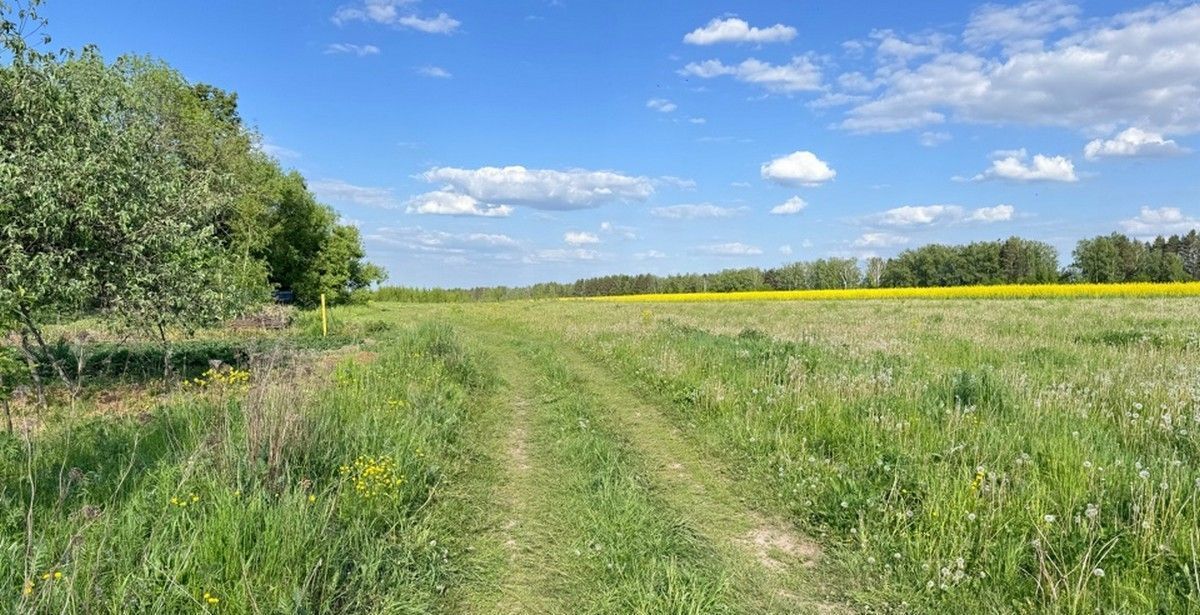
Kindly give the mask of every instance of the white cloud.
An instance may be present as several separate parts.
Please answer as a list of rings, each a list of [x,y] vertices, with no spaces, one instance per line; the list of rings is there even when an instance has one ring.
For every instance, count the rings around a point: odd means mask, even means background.
[[[972,178],[976,181],[995,179],[1024,182],[1033,181],[1073,182],[1078,181],[1072,161],[1064,156],[1047,156],[1040,154],[1034,155],[1031,161],[1027,162],[1028,156],[1024,150],[996,153],[1001,155],[993,160],[990,168]]]
[[[1187,153],[1190,151],[1178,145],[1174,140],[1164,139],[1163,135],[1145,131],[1135,127],[1131,127],[1109,139],[1096,139],[1086,144],[1084,149],[1085,157],[1089,160],[1105,157],[1169,156]]]
[[[594,233],[579,231],[569,231],[564,234],[564,242],[568,244],[576,246],[583,245],[596,244],[600,243],[599,237]]]
[[[643,252],[635,253],[634,258],[638,260],[661,259],[667,257],[667,254],[654,249]]]
[[[808,204],[801,198],[797,196],[790,198],[783,203],[772,208],[769,213],[776,215],[787,215],[798,214],[806,208]]]
[[[325,52],[327,54],[346,54],[355,55],[361,57],[372,55],[378,55],[381,49],[374,45],[361,45],[346,43],[336,43],[327,45]]]
[[[871,33],[871,38],[878,41],[876,52],[881,61],[887,63],[898,62],[902,64],[920,57],[936,55],[941,52],[947,37],[938,34],[915,37],[902,38],[891,30],[878,30]]]
[[[1178,208],[1172,207],[1152,208],[1143,206],[1136,217],[1119,222],[1121,227],[1126,233],[1141,237],[1148,237],[1158,235],[1183,234],[1195,229],[1200,230],[1200,218],[1186,215]]]
[[[669,113],[674,111],[678,108],[677,105],[669,100],[661,98],[652,98],[646,102],[646,107],[659,112],[665,113]]]
[[[714,18],[705,26],[697,29],[685,35],[683,39],[685,43],[696,45],[710,45],[720,43],[770,43],[791,41],[798,33],[795,28],[781,24],[760,28],[751,26],[744,20],[734,17],[722,18]]]
[[[461,23],[443,12],[432,18],[421,18],[414,15],[405,16],[398,19],[396,23],[402,26],[414,29],[426,33],[445,34],[449,34],[456,30]]]
[[[1074,9],[1064,3],[1034,2],[1010,10],[1003,7],[981,8],[964,35],[969,46],[960,51],[943,51],[910,68],[881,66],[885,83],[880,94],[850,110],[840,126],[854,132],[880,132],[904,130],[952,121],[982,123],[1056,126],[1108,134],[1120,126],[1135,125],[1153,133],[1186,134],[1200,131],[1200,5],[1160,4],[1149,9],[1088,22],[1089,28],[1068,33],[1055,40],[1030,39],[1074,26]],[[1005,50],[998,56],[986,53],[993,43],[1001,43]]]
[[[852,247],[859,248],[885,248],[899,246],[908,243],[909,238],[903,236],[880,232],[868,232],[863,234],[857,239],[852,242]]]
[[[963,208],[956,205],[936,205],[914,206],[909,205],[891,209],[877,215],[873,219],[874,223],[886,226],[906,227],[956,221],[963,217]]]
[[[258,149],[269,156],[280,160],[301,158],[301,153],[292,149],[268,142],[264,141],[258,144]]]
[[[338,9],[331,18],[335,24],[340,25],[355,21],[368,21],[398,27],[408,28],[427,33],[446,34],[454,32],[461,24],[458,20],[454,19],[444,12],[432,18],[422,18],[411,12],[402,13],[400,9],[405,5],[415,3],[414,0],[366,0],[360,3],[344,6]]]
[[[958,205],[937,204],[920,206],[902,206],[865,218],[868,223],[881,226],[894,227],[912,227],[965,222],[990,223],[1013,220],[1015,208],[1005,204],[979,208],[969,211]]]
[[[435,215],[494,217],[508,217],[514,209],[507,205],[494,205],[482,202],[469,195],[461,194],[446,190],[439,190],[425,193],[414,197],[408,201],[406,209],[408,213]]]
[[[698,184],[694,180],[675,176],[666,175],[655,178],[655,184],[669,186],[681,190],[694,190]]]
[[[760,172],[762,177],[780,184],[793,185],[815,186],[831,180],[836,176],[836,172],[825,162],[821,160],[814,154],[808,151],[797,151],[782,157],[777,158],[761,166]]]
[[[334,13],[332,20],[335,24],[340,25],[352,21],[371,21],[388,24],[395,22],[399,15],[397,8],[414,0],[366,0],[359,4],[343,6]]]
[[[997,206],[979,208],[973,211],[966,219],[967,221],[987,223],[999,222],[1012,220],[1016,209],[1010,205],[1002,204]]]
[[[730,76],[737,80],[762,87],[770,92],[781,93],[789,93],[803,91],[813,91],[821,89],[821,71],[808,56],[795,56],[789,64],[774,65],[751,58],[736,65],[727,65],[718,60],[711,60],[689,63],[679,71],[680,75],[709,79],[721,76]]]
[[[1014,6],[986,4],[978,8],[972,15],[963,35],[963,40],[969,47],[984,48],[999,43],[1008,50],[1031,49],[1041,49],[1041,38],[1056,31],[1077,27],[1080,10],[1076,5],[1060,0],[1035,0]]]
[[[697,247],[697,250],[703,253],[720,256],[741,256],[760,255],[764,252],[759,247],[738,242],[732,242]]]
[[[600,232],[607,234],[616,235],[624,239],[629,240],[637,239],[637,228],[614,224],[610,222],[606,221],[600,224]]]
[[[519,242],[504,234],[474,233],[452,233],[425,229],[421,227],[382,227],[364,235],[365,241],[379,245],[386,249],[396,249],[416,254],[443,256],[478,254],[486,254],[494,258],[498,255],[511,256],[522,249]]]
[[[696,124],[707,124],[707,119],[703,117],[692,117],[688,119],[689,123]]]
[[[601,255],[598,251],[580,248],[575,248],[571,249],[548,249],[536,250],[523,256],[523,262],[530,264],[547,263],[545,262],[557,263],[579,261],[591,261],[599,259]]]
[[[441,67],[431,65],[417,68],[417,73],[428,77],[444,79],[450,79],[453,75],[445,69]]]
[[[309,187],[320,200],[336,203],[342,203],[346,202],[377,207],[392,208],[397,207],[397,199],[391,190],[386,188],[359,186],[337,179],[324,179],[315,181],[309,183]]]
[[[952,139],[952,137],[949,133],[937,131],[927,131],[920,134],[919,142],[922,146],[929,147],[935,147]]]
[[[743,208],[729,208],[705,203],[703,204],[685,204],[652,208],[650,214],[656,217],[668,219],[677,219],[728,218],[736,215],[741,212]]]
[[[778,248],[778,252],[783,255],[789,255],[793,254],[793,249],[791,245],[782,245]]]
[[[611,171],[528,169],[522,166],[468,168],[434,167],[419,176],[429,182],[441,182],[454,192],[468,195],[484,202],[498,202],[547,210],[570,210],[596,207],[612,201],[644,200],[654,192],[653,181],[645,177],[630,176]]]

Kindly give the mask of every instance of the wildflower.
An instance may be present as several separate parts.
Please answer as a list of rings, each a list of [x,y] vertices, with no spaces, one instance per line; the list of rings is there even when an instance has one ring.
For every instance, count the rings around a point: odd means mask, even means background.
[[[1051,514],[1047,514],[1043,516],[1044,522],[1048,524],[1054,523],[1057,519],[1056,515]]]
[[[1090,519],[1094,519],[1098,516],[1099,512],[1099,507],[1092,503],[1088,503],[1085,513],[1086,517]]]
[[[1150,474],[1148,470],[1144,470],[1139,471],[1138,475],[1141,479],[1145,480],[1149,478]]]
[[[209,592],[205,592],[203,596],[204,600],[207,604],[214,605],[218,604],[221,600],[217,597]]]
[[[1097,567],[1092,570],[1092,574],[1097,577],[1104,577],[1105,575],[1105,571],[1101,568]]]
[[[308,501],[311,503],[316,501],[316,496],[310,494],[308,497]]]

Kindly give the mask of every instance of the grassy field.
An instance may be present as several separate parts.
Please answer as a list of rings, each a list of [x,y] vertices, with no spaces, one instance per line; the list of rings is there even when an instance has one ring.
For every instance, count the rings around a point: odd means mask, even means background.
[[[336,312],[333,332],[349,344],[332,350],[294,343],[198,384],[156,396],[152,411],[114,414],[97,411],[94,399],[24,423],[26,434],[0,435],[0,583],[9,590],[0,603],[17,612],[486,613],[1062,612],[1176,613],[1200,610],[1200,300],[1193,298],[1096,298],[623,303],[568,301],[457,305],[378,304]]]

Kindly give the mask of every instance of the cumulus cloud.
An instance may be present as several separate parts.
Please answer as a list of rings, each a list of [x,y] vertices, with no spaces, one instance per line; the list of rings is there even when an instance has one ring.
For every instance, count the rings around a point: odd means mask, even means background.
[[[646,102],[646,107],[659,112],[665,113],[669,113],[674,111],[678,108],[677,105],[669,100],[661,98],[652,98]]]
[[[1178,234],[1184,234],[1194,229],[1200,230],[1200,218],[1184,214],[1179,208],[1170,207],[1153,208],[1142,206],[1138,215],[1133,218],[1121,221],[1120,226],[1127,233],[1140,237],[1148,237],[1157,235]]]
[[[821,160],[814,154],[808,151],[797,151],[764,164],[760,168],[761,176],[765,179],[785,185],[792,185],[815,186],[831,180],[836,176],[836,172],[825,162]]]
[[[666,258],[668,255],[660,251],[651,249],[647,251],[636,253],[634,254],[634,258],[638,260],[645,260]]]
[[[309,187],[320,200],[335,203],[351,203],[376,207],[393,208],[397,206],[397,200],[391,189],[376,187],[358,186],[339,179],[323,179],[308,183]]]
[[[648,198],[654,191],[654,182],[646,177],[630,176],[611,171],[530,169],[520,166],[470,168],[434,167],[419,176],[427,182],[445,184],[445,190],[470,196],[480,201],[549,210],[570,210],[591,208],[615,201],[639,201]]]
[[[366,0],[363,2],[344,6],[336,10],[331,19],[337,25],[358,21],[366,21],[403,28],[408,28],[427,33],[442,34],[452,34],[462,23],[443,12],[434,17],[428,18],[419,17],[414,11],[401,11],[405,5],[414,4],[414,0]]]
[[[877,40],[876,53],[882,62],[889,63],[898,62],[902,64],[921,57],[935,55],[943,50],[943,46],[948,39],[943,35],[937,34],[914,37],[903,37],[890,30],[878,30],[871,33],[871,38]]]
[[[986,207],[975,209],[966,219],[966,221],[988,223],[999,222],[1012,220],[1016,209],[1012,206],[1003,204],[990,207]]]
[[[1080,7],[1061,0],[1036,0],[1012,6],[992,4],[984,4],[973,13],[963,34],[963,40],[969,47],[984,48],[1000,43],[1008,51],[1024,49],[1041,49],[1041,38],[1056,31],[1073,29],[1079,22]]]
[[[729,208],[705,203],[703,204],[685,204],[652,208],[649,213],[655,217],[678,220],[683,219],[722,218],[732,217],[744,210],[740,208]]]
[[[1186,148],[1179,146],[1174,140],[1166,139],[1160,134],[1145,131],[1135,127],[1131,127],[1115,135],[1112,139],[1095,139],[1086,144],[1084,149],[1085,157],[1090,160],[1106,157],[1122,157],[1167,156],[1178,155],[1190,152]]]
[[[761,255],[764,251],[757,246],[749,245],[739,242],[724,243],[707,245],[698,247],[697,251],[707,254],[719,256],[742,256]]]
[[[851,243],[852,247],[859,248],[885,248],[899,246],[908,243],[909,238],[903,236],[881,232],[866,232]]]
[[[939,52],[911,66],[880,66],[883,84],[877,96],[850,109],[840,126],[854,132],[885,132],[920,128],[952,121],[981,123],[1056,126],[1095,132],[1111,132],[1118,126],[1135,125],[1154,133],[1187,134],[1200,131],[1200,5],[1162,4],[1109,18],[1082,22],[1073,6],[1062,2],[1036,1],[1012,7],[984,6],[974,15],[963,36],[964,48]],[[1051,41],[1048,37],[1065,29],[1066,33]],[[989,51],[999,44],[1000,53]]]
[[[507,205],[495,205],[482,202],[469,195],[461,194],[446,190],[439,190],[425,193],[414,197],[407,202],[406,211],[410,213],[432,215],[495,217],[508,217],[514,209]]]
[[[968,210],[958,205],[937,204],[931,205],[915,206],[911,205],[894,208],[867,218],[867,222],[874,225],[893,227],[914,227],[965,222],[982,223],[990,223],[1008,221],[1014,218],[1015,208],[1005,204]]]
[[[396,23],[399,25],[427,33],[442,34],[449,34],[456,30],[461,23],[443,12],[432,18],[422,18],[414,15],[410,15],[399,18]]]
[[[734,17],[714,18],[708,24],[685,35],[683,39],[685,43],[696,45],[710,45],[720,43],[773,43],[790,41],[796,36],[797,32],[795,28],[781,24],[777,24],[763,28],[750,26],[747,21]]]
[[[821,90],[821,71],[808,56],[795,56],[789,64],[775,65],[752,58],[735,65],[727,65],[716,59],[689,63],[678,72],[682,75],[708,79],[724,76],[729,76],[739,81],[758,86],[775,93],[788,93]]]
[[[361,57],[379,54],[381,50],[376,45],[361,45],[346,43],[335,43],[327,45],[325,52],[327,54],[344,54],[355,55]]]
[[[998,152],[990,168],[972,178],[975,181],[994,179],[1024,182],[1036,181],[1073,182],[1079,181],[1072,161],[1064,156],[1046,156],[1038,153],[1029,160],[1025,149],[1019,150]]]
[[[579,231],[569,231],[564,234],[564,242],[568,244],[577,246],[581,245],[600,244],[600,238],[594,233]]]
[[[452,74],[444,68],[430,65],[417,68],[417,73],[424,76],[433,78],[446,79],[452,78]]]
[[[807,204],[802,198],[795,196],[787,200],[783,203],[772,208],[769,213],[776,215],[789,215],[798,214],[806,208]]]

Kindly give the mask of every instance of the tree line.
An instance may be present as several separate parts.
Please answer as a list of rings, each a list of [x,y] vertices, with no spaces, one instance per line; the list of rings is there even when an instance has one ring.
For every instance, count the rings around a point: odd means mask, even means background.
[[[1117,233],[1078,241],[1071,264],[1061,269],[1057,251],[1047,243],[1015,237],[957,245],[931,244],[904,251],[891,258],[871,257],[861,263],[855,258],[829,258],[790,263],[773,269],[737,268],[713,272],[661,276],[650,274],[630,275],[620,274],[586,278],[570,283],[542,283],[524,287],[503,286],[449,289],[384,286],[373,293],[373,298],[383,301],[422,302],[463,302],[520,299],[587,297],[638,294],[902,287],[932,287],[1007,284],[1153,282],[1200,281],[1200,236],[1195,229],[1188,233],[1142,241]]]
[[[298,303],[312,305],[323,292],[334,302],[347,302],[384,276],[381,269],[366,262],[357,228],[341,223],[332,208],[318,202],[301,177],[262,151],[260,135],[240,117],[236,94],[205,83],[191,83],[165,62],[129,55],[108,63],[94,47],[47,52],[49,37],[29,38],[45,29],[35,1],[14,5],[0,0],[0,332],[29,362],[50,365],[67,381],[63,367],[54,361],[42,327],[51,320],[87,313],[137,332],[151,332],[166,343],[169,331],[192,331],[270,300],[272,289],[293,290]]]

